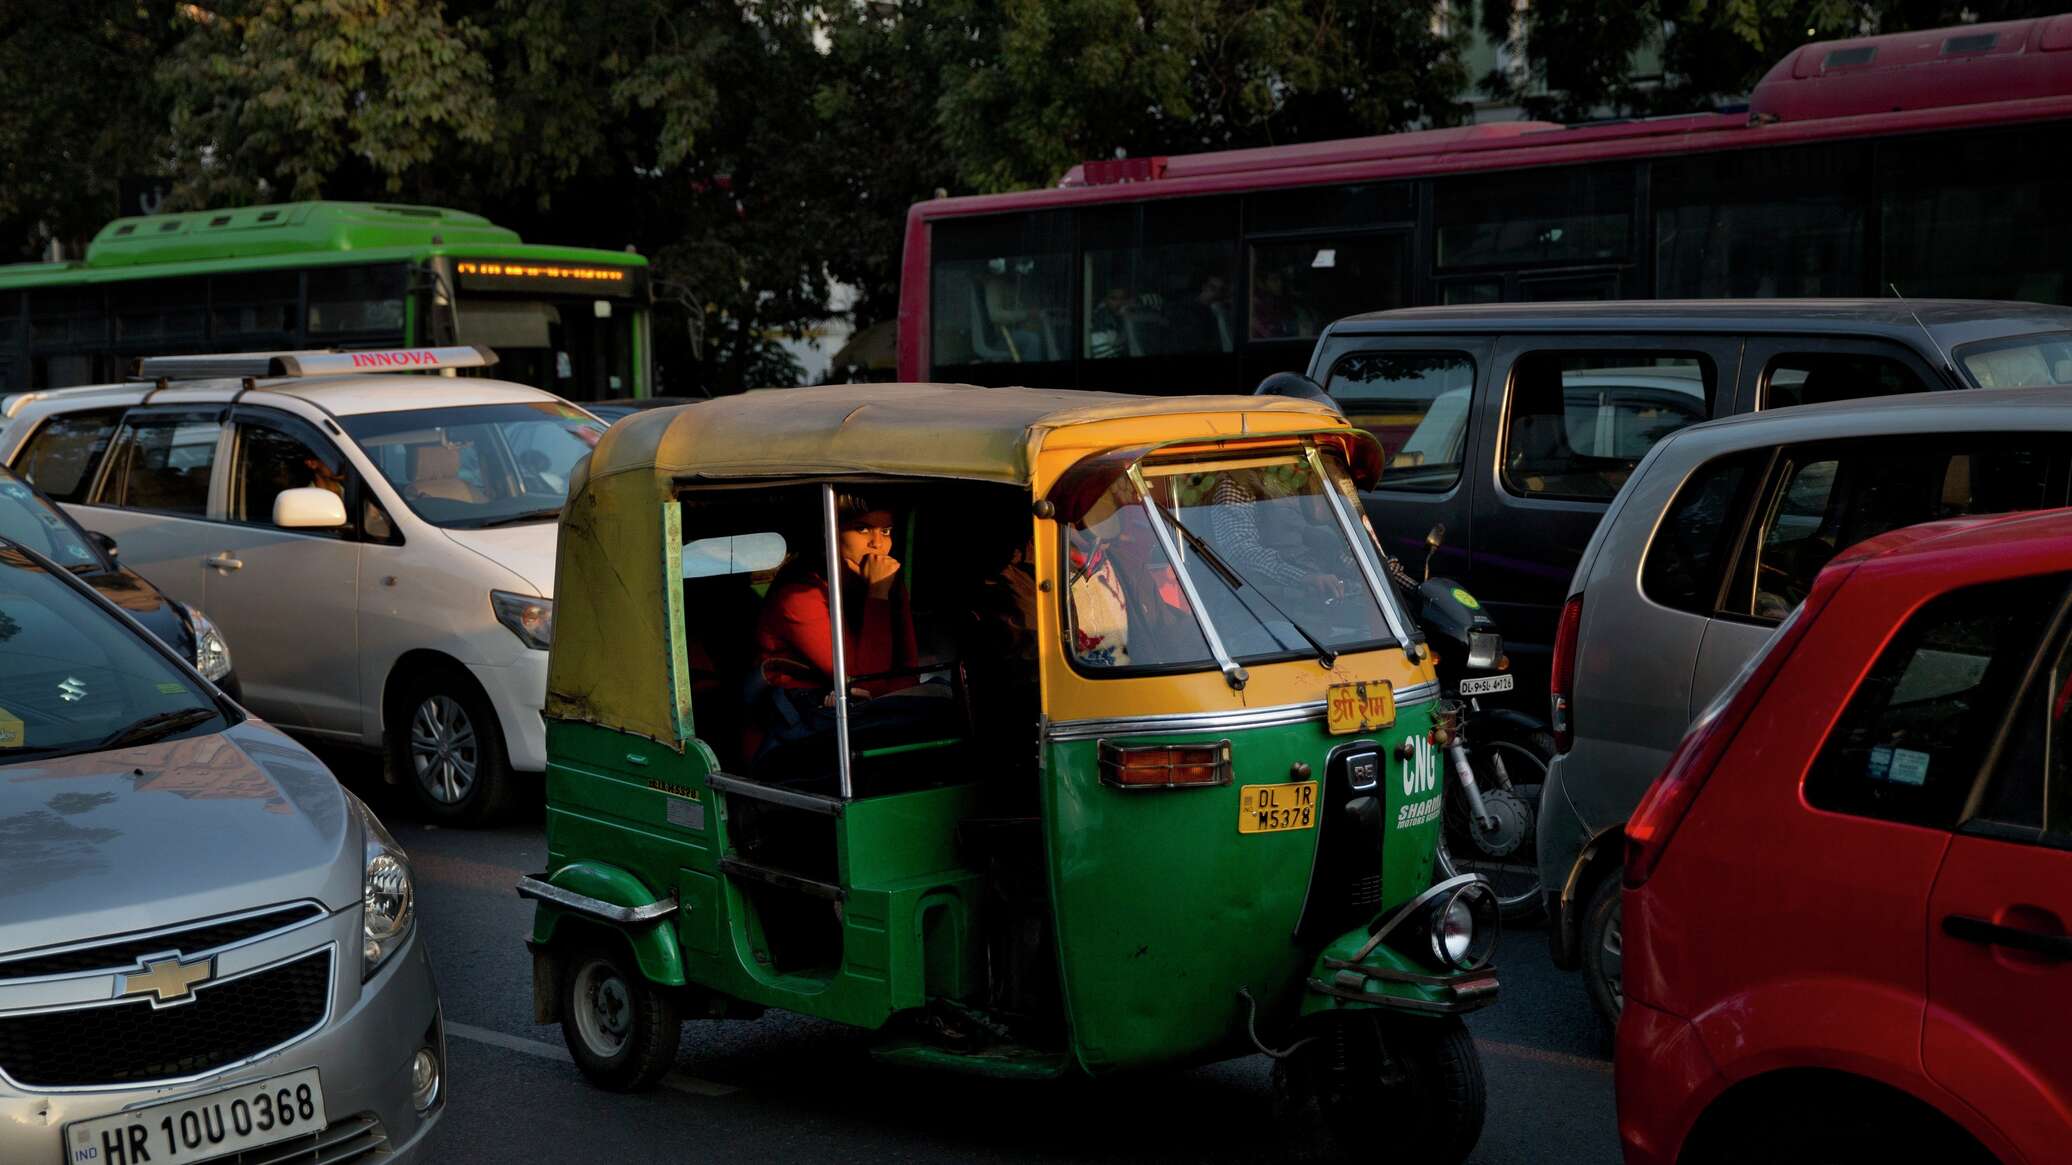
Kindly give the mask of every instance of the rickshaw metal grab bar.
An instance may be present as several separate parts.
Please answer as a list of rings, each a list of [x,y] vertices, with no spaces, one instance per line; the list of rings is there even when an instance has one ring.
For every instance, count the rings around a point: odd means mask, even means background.
[[[1476,879],[1430,887],[1442,774],[1431,735],[1437,682],[1344,499],[1380,471],[1380,447],[1331,409],[1287,398],[1139,398],[1093,393],[876,384],[776,391],[639,414],[612,428],[574,476],[562,520],[548,689],[548,870],[529,878],[536,1017],[560,1024],[577,1067],[601,1087],[644,1088],[672,1066],[684,1016],[747,1017],[773,1007],[871,1029],[878,1059],[1002,1077],[1104,1076],[1278,1049],[1275,1095],[1296,1106],[1279,1125],[1349,1154],[1379,1113],[1404,1159],[1457,1162],[1473,1147],[1484,1114],[1479,1059],[1458,1014],[1494,1000],[1494,916]],[[1010,539],[1031,565],[1026,654],[960,661],[1027,670],[982,718],[983,685],[955,689],[965,739],[902,739],[839,697],[829,702],[824,772],[789,786],[737,738],[742,712],[727,700],[721,632],[753,626],[778,566],[736,545],[775,530],[779,548],[840,578],[839,491],[901,511],[895,552],[910,580],[993,577],[958,557]],[[850,689],[856,612],[827,584],[832,693]],[[690,547],[723,542],[718,576],[689,574]],[[962,591],[934,582],[928,613],[955,616]]]

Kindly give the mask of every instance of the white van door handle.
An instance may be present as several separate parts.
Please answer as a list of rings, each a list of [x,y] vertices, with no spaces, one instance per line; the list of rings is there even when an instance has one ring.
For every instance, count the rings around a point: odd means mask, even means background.
[[[215,556],[203,559],[203,565],[222,571],[227,572],[239,570],[243,565],[242,561],[231,556],[229,552],[225,551]]]

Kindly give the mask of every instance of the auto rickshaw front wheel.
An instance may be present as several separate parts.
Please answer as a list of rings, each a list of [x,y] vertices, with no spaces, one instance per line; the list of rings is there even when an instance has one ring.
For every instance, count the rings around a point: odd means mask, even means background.
[[[1457,1016],[1428,1018],[1368,1010],[1326,1013],[1306,1025],[1305,1040],[1274,1064],[1272,1082],[1279,1127],[1299,1131],[1295,1151],[1300,1159],[1342,1161],[1380,1159],[1422,1165],[1459,1165],[1478,1141],[1486,1116],[1486,1087],[1478,1052],[1464,1022]]]
[[[559,1009],[564,1038],[575,1064],[592,1083],[611,1091],[634,1092],[649,1088],[673,1067],[678,1049],[682,1018],[677,995],[644,979],[629,952],[619,945],[598,941],[574,949],[561,969]]]

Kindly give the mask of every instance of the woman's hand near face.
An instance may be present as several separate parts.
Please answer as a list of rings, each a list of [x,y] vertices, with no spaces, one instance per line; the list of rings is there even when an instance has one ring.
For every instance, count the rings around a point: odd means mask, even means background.
[[[888,554],[872,554],[862,558],[859,563],[859,572],[868,586],[870,598],[884,599],[890,596],[894,579],[901,567],[899,561]]]

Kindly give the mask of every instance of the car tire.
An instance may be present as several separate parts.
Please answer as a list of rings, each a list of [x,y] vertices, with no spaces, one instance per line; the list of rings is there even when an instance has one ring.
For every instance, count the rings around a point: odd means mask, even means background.
[[[562,997],[558,1000],[565,1043],[577,1067],[590,1082],[609,1091],[636,1092],[650,1088],[673,1067],[678,1049],[682,1018],[676,994],[648,982],[622,943],[600,941],[573,949],[558,978]]]
[[[1582,917],[1578,942],[1579,961],[1591,1001],[1608,1029],[1616,1029],[1623,1004],[1621,909],[1623,866],[1614,866],[1597,882]]]
[[[399,781],[407,786],[424,817],[442,825],[469,827],[488,824],[505,815],[514,799],[515,780],[509,768],[501,725],[486,696],[475,682],[457,667],[428,670],[403,682],[387,717],[385,739],[388,763]]]
[[[1738,1108],[1729,1119],[1704,1118],[1680,1159],[1690,1165],[1737,1165],[1744,1162],[1762,1162],[1766,1165],[1879,1165],[1910,1160],[1949,1165],[1993,1165],[1997,1158],[1952,1121],[1910,1097],[1874,1088],[1845,1088],[1840,1091],[1815,1089],[1813,1096]]]

